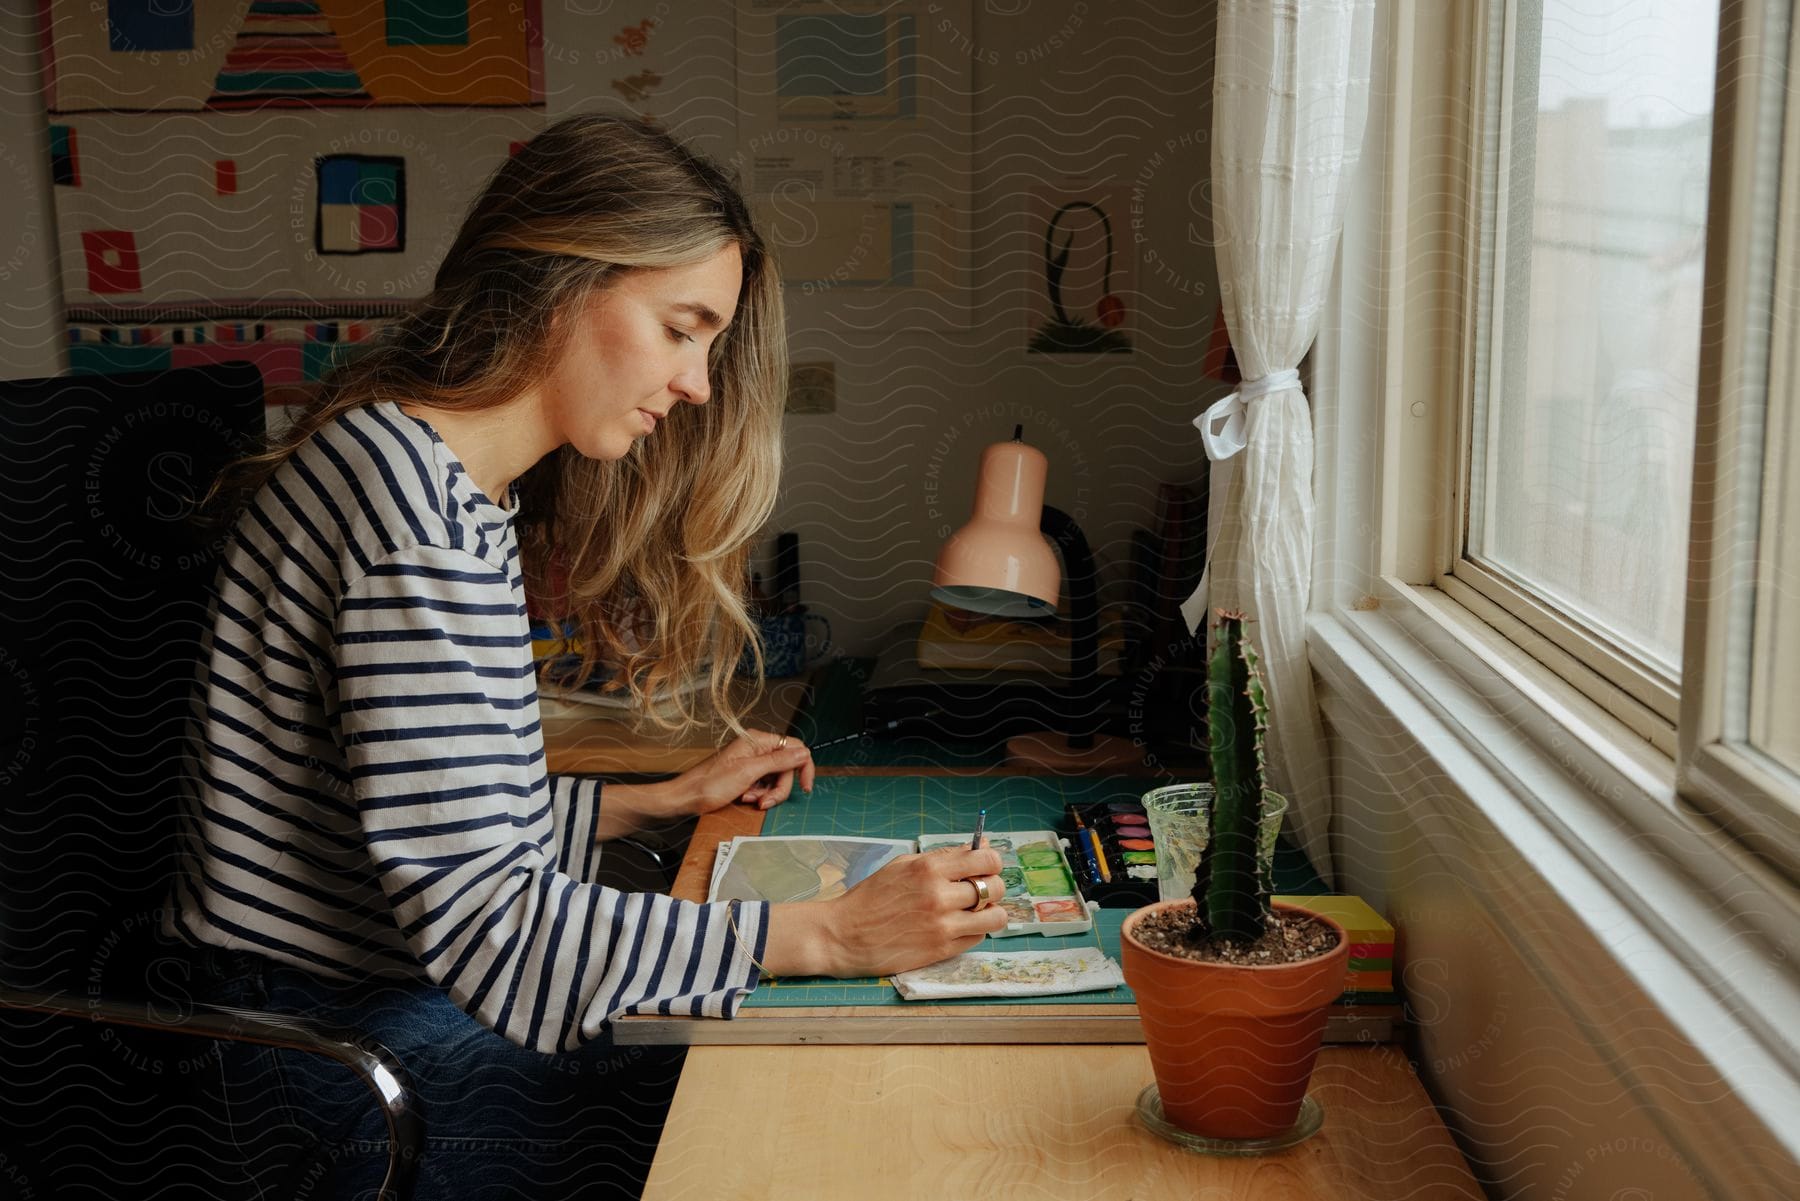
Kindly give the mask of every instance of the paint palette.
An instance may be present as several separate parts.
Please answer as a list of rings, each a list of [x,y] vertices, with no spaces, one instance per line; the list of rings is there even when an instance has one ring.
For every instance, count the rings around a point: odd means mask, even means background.
[[[1070,807],[1098,837],[1111,879],[1106,882],[1091,865],[1091,856],[1085,849],[1085,835],[1071,823],[1062,833],[1072,847],[1069,859],[1075,865],[1080,886],[1103,908],[1136,908],[1157,901],[1156,847],[1143,806],[1134,800],[1116,800]]]
[[[1008,926],[989,937],[1008,937],[1027,934],[1055,936],[1081,934],[1092,930],[1092,917],[1072,868],[1064,836],[1051,831],[987,832],[988,844],[1001,855],[1006,892],[1000,903],[1008,914]],[[973,832],[959,835],[929,835],[919,838],[919,849],[925,852],[955,847],[968,848]]]

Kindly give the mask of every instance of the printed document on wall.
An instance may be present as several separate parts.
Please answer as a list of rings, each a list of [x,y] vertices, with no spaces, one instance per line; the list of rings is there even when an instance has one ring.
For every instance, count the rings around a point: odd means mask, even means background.
[[[944,328],[966,322],[969,302],[969,219],[971,184],[970,60],[951,43],[957,29],[969,29],[970,3],[836,0],[748,0],[738,10],[739,141],[745,178],[767,238],[775,244],[791,307],[811,308],[846,329]]]

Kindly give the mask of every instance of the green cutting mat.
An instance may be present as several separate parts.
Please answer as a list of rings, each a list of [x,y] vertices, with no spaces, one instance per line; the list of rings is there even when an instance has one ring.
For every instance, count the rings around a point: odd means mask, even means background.
[[[1118,800],[1136,801],[1158,781],[1127,778],[1107,779],[1010,776],[982,777],[907,776],[891,777],[818,776],[811,795],[799,793],[767,814],[762,833],[770,835],[831,835],[915,839],[922,834],[972,831],[979,811],[987,809],[987,830],[1054,830],[1066,814],[1066,807]],[[784,978],[764,981],[742,1004],[754,1008],[905,1004],[887,979]],[[1130,909],[1100,909],[1092,933],[1060,937],[1030,935],[986,940],[975,950],[1024,952],[1098,946],[1117,962],[1120,957],[1120,928]],[[1283,894],[1314,895],[1326,891],[1298,851],[1281,848],[1274,864],[1277,889]],[[1110,991],[1058,996],[998,999],[1008,1004],[1133,1003],[1131,990],[1122,987]],[[982,1005],[996,999],[972,998],[936,1003]]]
[[[827,835],[914,839],[925,833],[972,832],[980,809],[987,810],[986,827],[992,830],[1052,829],[1066,817],[1066,806],[1116,800],[1138,801],[1155,782],[1125,778],[1109,779],[1020,776],[819,776],[812,794],[801,794],[769,811],[761,832],[770,835]]]

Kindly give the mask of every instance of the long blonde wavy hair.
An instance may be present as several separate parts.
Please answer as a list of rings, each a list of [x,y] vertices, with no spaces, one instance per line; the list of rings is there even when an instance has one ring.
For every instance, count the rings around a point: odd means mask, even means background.
[[[746,609],[745,579],[752,542],[774,509],[781,466],[780,423],[787,379],[783,304],[775,266],[736,187],[715,164],[642,121],[589,113],[561,120],[538,135],[500,167],[468,215],[435,276],[433,290],[325,381],[318,396],[266,450],[234,465],[214,493],[232,517],[297,447],[345,411],[387,400],[444,410],[479,410],[506,403],[543,378],[576,322],[554,320],[628,272],[694,264],[734,245],[741,251],[743,278],[737,315],[710,348],[710,402],[677,407],[651,438],[637,440],[618,461],[591,461],[566,444],[519,477],[518,530],[526,587],[535,608],[572,618],[582,649],[576,684],[607,668],[606,691],[630,690],[634,710],[661,729],[686,732],[703,720],[697,696],[737,735],[745,731],[729,685],[748,645],[761,678],[762,648]]]

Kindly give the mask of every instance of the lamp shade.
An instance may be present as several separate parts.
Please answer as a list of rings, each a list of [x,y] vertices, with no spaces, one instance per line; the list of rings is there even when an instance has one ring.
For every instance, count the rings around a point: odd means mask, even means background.
[[[932,597],[944,605],[1005,617],[1030,617],[1055,613],[1062,575],[1053,547],[1040,531],[1048,459],[1039,451],[1017,439],[988,446],[982,453],[972,518],[947,541],[938,555],[933,581]]]

